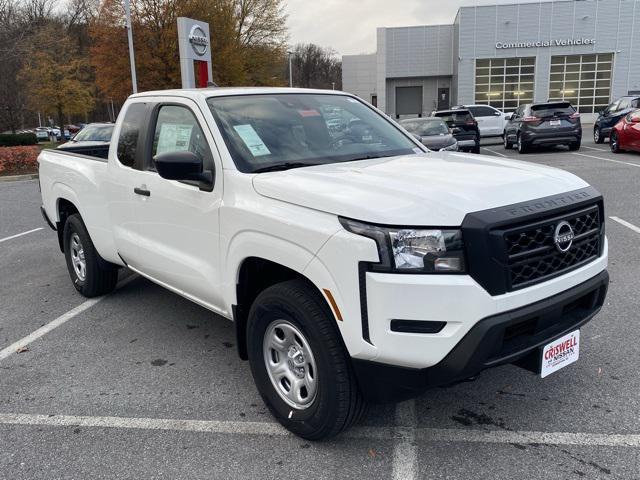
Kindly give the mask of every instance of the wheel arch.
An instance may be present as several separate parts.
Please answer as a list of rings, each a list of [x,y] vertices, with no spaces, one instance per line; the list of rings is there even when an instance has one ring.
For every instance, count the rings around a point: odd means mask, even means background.
[[[341,319],[340,314],[331,295],[330,291],[318,285],[318,279],[311,278],[308,271],[296,269],[289,265],[261,256],[247,256],[238,265],[235,288],[235,302],[231,307],[234,322],[238,352],[241,359],[247,360],[247,333],[246,329],[249,311],[253,303],[259,294],[267,288],[280,283],[291,280],[300,280],[307,284],[322,297],[329,314],[334,318]]]

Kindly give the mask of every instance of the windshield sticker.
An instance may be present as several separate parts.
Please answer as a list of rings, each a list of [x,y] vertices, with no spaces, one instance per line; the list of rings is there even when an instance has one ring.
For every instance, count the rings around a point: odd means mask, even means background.
[[[193,127],[193,125],[183,124],[177,124],[163,123],[161,127],[156,150],[156,154],[171,152],[185,151],[189,149],[189,145]]]
[[[303,117],[317,117],[321,116],[319,112],[317,110],[309,109],[307,110],[298,110],[298,113]]]
[[[260,137],[251,125],[247,124],[245,125],[235,125],[234,128],[254,157],[266,155],[270,155],[271,153]]]

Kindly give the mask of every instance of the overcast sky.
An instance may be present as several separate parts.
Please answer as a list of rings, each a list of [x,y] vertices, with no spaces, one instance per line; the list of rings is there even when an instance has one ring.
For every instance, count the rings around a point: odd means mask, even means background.
[[[461,6],[486,5],[510,3],[524,3],[533,1],[503,0],[286,0],[291,43],[314,43],[327,47],[331,47],[340,54],[374,53],[376,46],[376,28],[397,26],[447,24],[453,23],[457,10]]]

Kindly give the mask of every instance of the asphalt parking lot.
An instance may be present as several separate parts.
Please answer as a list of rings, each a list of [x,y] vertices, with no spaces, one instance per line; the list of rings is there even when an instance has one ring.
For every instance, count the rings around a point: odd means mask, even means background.
[[[587,139],[578,153],[558,148],[522,155],[498,145],[485,145],[481,153],[560,167],[577,174],[598,188],[605,196],[610,258],[611,285],[604,310],[582,329],[580,361],[544,379],[510,365],[484,372],[476,381],[433,390],[419,398],[397,405],[374,406],[362,424],[331,442],[311,443],[288,434],[271,418],[254,387],[249,368],[236,354],[233,328],[229,322],[141,278],[123,273],[120,288],[108,297],[87,301],[73,289],[54,233],[42,222],[37,181],[0,182],[0,479],[203,478],[511,479],[515,478],[574,479],[640,479],[640,332],[639,309],[640,247],[640,155],[610,153],[607,145],[596,145]]]

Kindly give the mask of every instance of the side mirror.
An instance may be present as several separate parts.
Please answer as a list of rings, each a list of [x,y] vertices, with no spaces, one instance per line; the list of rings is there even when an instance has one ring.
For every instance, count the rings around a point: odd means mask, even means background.
[[[203,160],[191,151],[179,151],[177,152],[169,152],[158,154],[153,158],[157,171],[161,177],[170,180],[194,181],[211,186],[213,183],[213,174],[209,171],[203,171]]]
[[[506,113],[504,119],[507,120],[511,120],[513,117],[513,113]]]
[[[630,122],[636,124],[636,123],[640,123],[640,115],[630,116]]]

